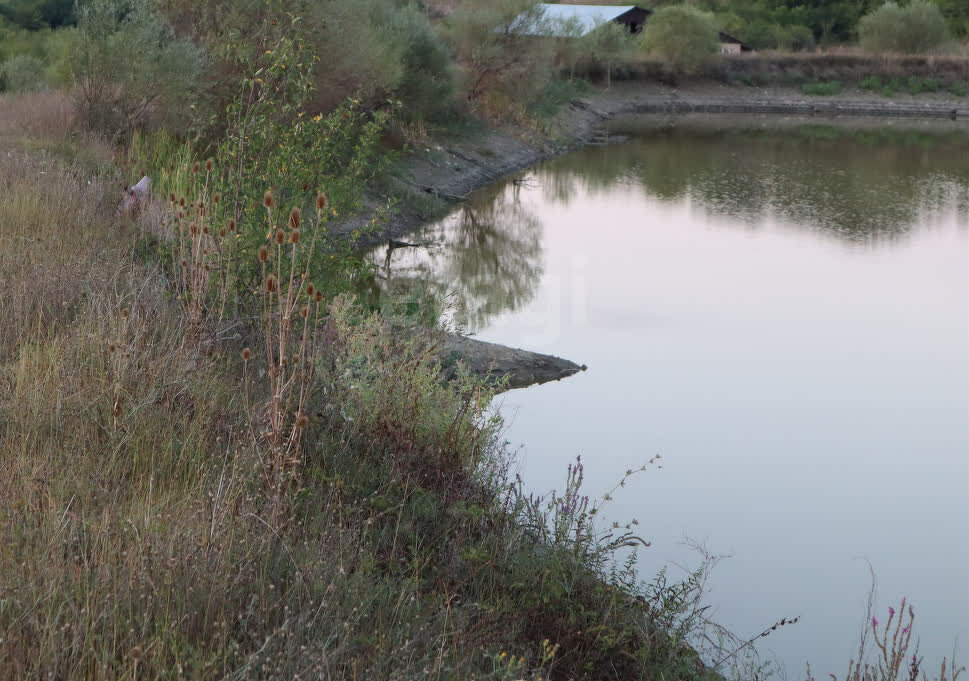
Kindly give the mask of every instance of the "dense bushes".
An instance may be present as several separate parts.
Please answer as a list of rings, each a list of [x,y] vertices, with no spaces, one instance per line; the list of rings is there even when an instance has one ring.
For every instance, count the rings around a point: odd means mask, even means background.
[[[27,55],[18,55],[7,60],[0,67],[0,89],[16,92],[23,92],[41,90],[45,88],[44,71],[44,65],[38,58]]]
[[[718,33],[711,15],[691,6],[682,5],[665,7],[655,12],[647,24],[644,34],[644,42],[646,49],[663,57],[669,69],[675,73],[688,74],[696,73],[716,54],[718,47]]]
[[[205,59],[202,51],[189,41],[177,39],[153,0],[91,0],[80,6],[78,13],[78,29],[71,49],[72,71],[80,114],[90,126],[114,134],[130,135],[134,128],[152,118],[163,118],[176,125],[187,118],[198,95]]]
[[[938,6],[926,0],[913,0],[904,7],[892,2],[887,2],[873,12],[862,18],[859,25],[859,38],[864,49],[874,52],[924,53],[939,47],[950,38],[945,20]]]
[[[484,7],[474,2],[467,2],[449,17],[446,30],[455,50],[463,80],[462,85],[467,101],[494,115],[521,113],[531,98],[542,92],[550,77],[554,53],[549,41],[535,39],[530,33],[538,31],[545,21],[542,10],[526,0],[499,0]]]

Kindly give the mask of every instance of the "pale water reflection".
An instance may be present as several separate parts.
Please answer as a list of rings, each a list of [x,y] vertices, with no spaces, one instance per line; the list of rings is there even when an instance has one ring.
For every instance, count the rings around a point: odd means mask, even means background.
[[[763,642],[797,679],[809,658],[816,678],[844,674],[864,613],[869,561],[878,574],[882,610],[903,595],[914,601],[925,660],[941,659],[959,637],[964,662],[969,648],[969,135],[957,127],[855,122],[844,124],[778,119],[675,119],[643,118],[620,123],[616,130],[632,138],[620,145],[584,150],[538,167],[522,183],[493,186],[452,217],[412,238],[437,242],[435,248],[394,250],[385,273],[400,285],[418,280],[453,304],[455,317],[487,340],[560,355],[588,365],[590,370],[568,380],[509,393],[502,398],[511,442],[522,443],[522,476],[535,491],[561,485],[567,462],[582,453],[590,490],[607,490],[623,471],[661,452],[665,465],[622,490],[608,512],[618,519],[636,517],[653,546],[643,557],[647,572],[669,561],[697,562],[680,543],[685,536],[702,541],[714,552],[733,555],[714,572],[710,601],[724,625],[746,636],[784,616],[803,617]]]

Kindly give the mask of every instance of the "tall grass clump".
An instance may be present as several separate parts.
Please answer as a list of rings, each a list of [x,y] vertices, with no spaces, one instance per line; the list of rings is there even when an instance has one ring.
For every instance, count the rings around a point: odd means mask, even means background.
[[[925,681],[957,681],[966,668],[957,665],[955,649],[951,658],[944,658],[938,664],[937,671],[928,669],[924,659],[919,653],[919,640],[915,633],[915,608],[903,597],[897,608],[889,606],[886,613],[876,613],[874,607],[875,587],[874,583],[869,594],[867,613],[859,639],[857,652],[849,662],[844,676],[840,677],[841,681],[916,681],[921,678]],[[808,667],[808,681],[814,681],[810,667]],[[834,674],[828,674],[833,681],[839,681],[839,677]]]
[[[661,56],[671,72],[684,75],[691,75],[696,73],[715,56],[718,46],[718,33],[711,15],[689,5],[674,5],[660,8],[650,18],[643,35],[644,46],[647,51]]]
[[[893,2],[886,2],[877,9],[861,18],[858,27],[859,38],[862,46],[866,51],[875,52],[925,53],[940,47],[948,41],[950,37],[947,24],[938,6],[926,0],[914,0],[903,7]]]

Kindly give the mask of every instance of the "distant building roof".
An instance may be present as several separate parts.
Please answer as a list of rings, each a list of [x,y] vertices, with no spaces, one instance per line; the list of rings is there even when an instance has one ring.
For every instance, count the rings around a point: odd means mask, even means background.
[[[551,37],[584,36],[603,24],[614,21],[630,11],[640,9],[635,6],[575,5],[567,5],[542,3],[536,7],[542,10],[543,21],[528,26],[524,21],[520,32],[527,35],[539,35]]]
[[[742,51],[751,51],[751,48],[740,40],[722,31],[719,31],[719,40],[721,43],[736,44],[740,44]]]

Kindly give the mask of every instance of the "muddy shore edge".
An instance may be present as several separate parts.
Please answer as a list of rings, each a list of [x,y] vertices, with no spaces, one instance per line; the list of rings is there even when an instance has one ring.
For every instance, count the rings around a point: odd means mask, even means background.
[[[461,139],[428,139],[406,157],[403,169],[392,181],[401,193],[414,199],[401,201],[398,210],[378,231],[365,232],[374,215],[368,210],[336,227],[335,234],[348,236],[357,229],[365,235],[357,241],[360,248],[369,248],[401,240],[427,222],[441,218],[477,189],[562,154],[602,140],[607,122],[617,116],[640,113],[659,114],[771,114],[830,117],[887,117],[912,119],[969,120],[969,98],[942,96],[887,99],[873,95],[863,96],[808,97],[792,89],[764,89],[711,85],[677,88],[650,83],[618,83],[609,89],[569,104],[550,122],[547,135],[520,127],[491,128]],[[490,380],[509,377],[508,388],[519,388],[569,377],[587,368],[562,358],[454,335],[448,340],[450,357],[465,362],[475,373]],[[373,206],[383,204],[387,197],[373,197]],[[417,206],[433,206],[428,211]]]

